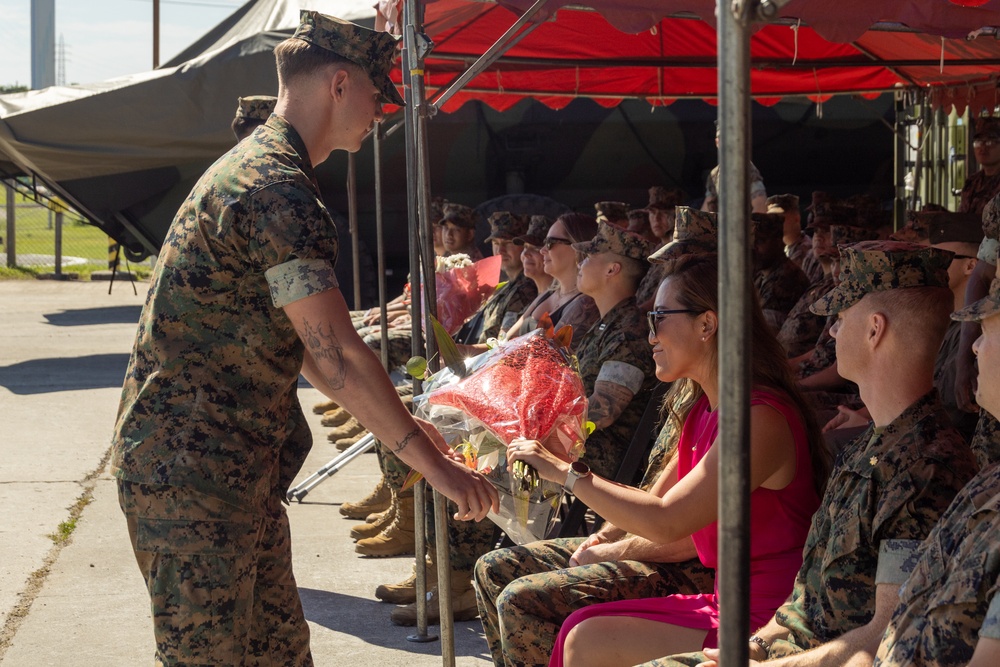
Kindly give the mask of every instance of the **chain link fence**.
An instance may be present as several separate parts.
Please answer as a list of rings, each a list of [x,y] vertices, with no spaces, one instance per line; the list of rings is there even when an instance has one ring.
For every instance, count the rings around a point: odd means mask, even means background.
[[[61,204],[58,199],[47,199],[48,206],[37,203],[25,193],[20,192],[5,184],[0,190],[0,238],[0,265],[12,269],[46,270],[51,269],[57,274],[63,271],[72,272],[75,267],[93,270],[108,268],[110,259],[114,257],[114,243],[104,232]]]

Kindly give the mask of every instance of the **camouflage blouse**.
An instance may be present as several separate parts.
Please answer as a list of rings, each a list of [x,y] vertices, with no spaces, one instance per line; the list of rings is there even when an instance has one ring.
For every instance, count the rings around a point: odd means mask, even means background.
[[[297,133],[282,117],[275,116],[206,171],[179,210],[163,244],[140,321],[123,388],[113,441],[112,470],[118,478],[135,482],[189,487],[243,508],[260,508],[278,485],[290,482],[311,444],[295,391],[303,360],[303,346],[282,307],[294,301],[338,286],[334,271],[339,249],[335,225],[320,198],[305,145]]]
[[[772,642],[771,659],[816,647],[870,621],[874,613],[876,583],[902,583],[913,564],[913,555],[961,488],[975,474],[976,464],[969,448],[947,418],[936,390],[930,391],[883,429],[870,429],[843,450],[833,470],[819,510],[815,514],[803,553],[804,559],[789,600],[776,612],[776,620],[789,631],[788,637]]]
[[[980,636],[1000,639],[1000,596],[995,595],[1000,578],[1000,465],[992,465],[974,478],[959,494],[921,547],[915,568],[900,590],[900,600],[881,643],[874,665],[886,667],[900,665],[965,666],[970,660]]]

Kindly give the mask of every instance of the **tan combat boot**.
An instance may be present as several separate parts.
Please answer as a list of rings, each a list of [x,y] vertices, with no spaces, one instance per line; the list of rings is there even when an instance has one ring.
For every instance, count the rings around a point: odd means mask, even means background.
[[[372,557],[384,557],[415,554],[414,509],[414,499],[411,491],[404,497],[397,497],[397,502],[395,514],[391,523],[376,536],[359,540],[355,546],[356,553]]]
[[[328,439],[335,442],[338,439],[348,438],[364,432],[366,430],[355,417],[351,417],[341,424],[330,429]]]
[[[314,405],[313,412],[321,415],[329,411],[340,407],[339,403],[331,399],[320,402]]]
[[[343,452],[361,440],[367,433],[367,431],[362,431],[362,432],[349,437],[337,439],[334,443],[335,446],[339,452]],[[367,451],[374,452],[374,448],[372,448]]]
[[[417,564],[415,562],[413,572],[405,581],[394,584],[383,584],[378,586],[375,591],[375,597],[381,601],[399,605],[414,603],[416,599],[416,570]],[[430,552],[425,560],[426,566],[426,588],[429,590],[436,586],[437,580],[437,569]]]
[[[350,533],[351,538],[356,542],[362,539],[372,538],[377,536],[391,524],[395,517],[397,509],[397,505],[393,502],[386,510],[368,516],[365,522],[353,527]]]
[[[364,519],[371,514],[383,511],[390,507],[392,498],[390,489],[383,478],[381,478],[373,491],[366,497],[360,501],[355,503],[349,502],[342,504],[339,510],[342,515],[348,518],[359,520]]]
[[[474,620],[479,614],[475,592],[469,571],[458,572],[452,571],[451,579],[452,616],[455,622]],[[412,603],[404,606],[398,607],[391,612],[390,619],[393,624],[404,626],[415,626],[417,622],[416,613],[416,604]],[[435,625],[440,623],[439,598],[439,588],[435,586],[428,592],[427,609],[427,623]]]
[[[342,408],[339,408],[325,412],[321,420],[321,424],[326,427],[335,427],[345,423],[353,418],[349,412]]]

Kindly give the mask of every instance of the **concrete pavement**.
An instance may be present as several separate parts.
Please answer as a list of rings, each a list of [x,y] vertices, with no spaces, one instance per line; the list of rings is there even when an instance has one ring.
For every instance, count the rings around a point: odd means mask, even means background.
[[[6,667],[69,665],[112,667],[151,664],[153,648],[148,600],[132,556],[115,489],[106,461],[120,388],[145,290],[142,283],[136,296],[128,283],[115,283],[111,296],[106,282],[0,281],[0,500],[4,508],[0,516],[0,661]],[[406,641],[414,629],[392,626],[388,619],[392,606],[374,600],[373,591],[379,583],[401,580],[409,574],[413,558],[361,559],[354,554],[349,532],[354,523],[343,519],[336,510],[340,503],[364,497],[374,486],[378,473],[374,455],[363,455],[289,508],[297,580],[311,632],[316,665],[441,665],[440,642],[421,644]],[[457,666],[491,666],[479,621],[456,624]],[[299,392],[314,430],[316,444],[300,478],[310,474],[337,454],[310,408],[321,396],[307,387]],[[68,540],[62,545],[49,537],[78,514]]]

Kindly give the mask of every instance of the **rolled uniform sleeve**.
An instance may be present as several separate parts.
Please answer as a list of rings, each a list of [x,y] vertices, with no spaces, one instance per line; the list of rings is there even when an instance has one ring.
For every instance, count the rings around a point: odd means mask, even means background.
[[[1000,253],[1000,240],[988,237],[984,237],[980,245],[977,255],[978,259],[994,266],[997,266],[998,253]]]
[[[610,382],[621,386],[636,394],[641,390],[647,378],[647,374],[644,370],[624,361],[611,360],[603,363],[597,377],[597,382]]]
[[[887,539],[880,543],[875,579],[875,584],[892,584],[901,585],[913,570],[916,560],[916,553],[921,543],[919,540],[893,539]]]
[[[280,182],[256,192],[249,203],[252,208],[249,250],[251,259],[265,275],[274,305],[281,308],[295,301],[339,286],[335,272],[335,267],[339,251],[339,240],[335,224],[315,192],[310,192],[301,185],[290,182]]]
[[[997,595],[995,591],[1000,587],[1000,577],[994,585],[994,594],[988,607],[986,615],[979,633],[980,638],[986,637],[992,639],[1000,640],[1000,595]]]

